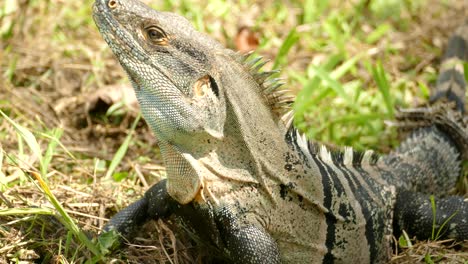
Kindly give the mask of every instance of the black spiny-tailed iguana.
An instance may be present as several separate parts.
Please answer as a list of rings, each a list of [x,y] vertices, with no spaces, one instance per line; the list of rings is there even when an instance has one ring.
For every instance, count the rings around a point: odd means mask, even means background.
[[[454,184],[461,171],[461,162],[468,157],[467,122],[463,120],[465,83],[459,59],[466,59],[468,41],[467,26],[461,28],[451,40],[448,55],[453,60],[440,76],[432,106],[399,113],[404,126],[414,126],[414,130],[395,152],[379,158],[369,152],[358,154],[348,148],[333,154],[325,148],[309,142],[293,128],[288,129],[274,112],[285,101],[274,92],[276,84],[268,81],[269,73],[250,66],[245,57],[225,48],[209,37],[196,31],[186,19],[175,14],[155,11],[135,0],[96,0],[94,7],[94,18],[101,33],[127,73],[141,106],[143,116],[157,137],[167,170],[167,179],[151,187],[142,198],[121,211],[112,218],[104,230],[115,230],[128,238],[144,221],[175,215],[197,232],[201,239],[219,248],[229,262],[243,263],[375,263],[387,260],[391,251],[391,238],[394,225],[422,238],[431,236],[433,216],[428,193],[446,193]],[[452,217],[445,226],[446,236],[458,239],[468,239],[468,204],[461,196],[436,199],[436,226],[440,227],[448,217]],[[456,103],[456,108],[440,102],[446,99]]]

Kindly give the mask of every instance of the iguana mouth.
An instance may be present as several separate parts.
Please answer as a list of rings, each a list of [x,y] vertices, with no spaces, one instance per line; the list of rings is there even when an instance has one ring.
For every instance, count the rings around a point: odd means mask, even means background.
[[[144,58],[144,53],[138,49],[139,48],[130,41],[125,41],[125,39],[133,39],[133,36],[127,36],[130,34],[123,29],[123,28],[113,15],[111,10],[101,1],[95,1],[93,8],[93,17],[99,30],[103,36],[105,40],[109,45],[113,49],[118,48],[130,53],[134,54],[140,58]],[[119,52],[115,52],[116,55],[119,56]]]
[[[121,23],[117,20],[112,12],[111,8],[118,7],[118,1],[110,1],[113,3],[106,4],[104,0],[99,0],[94,2],[93,9],[93,18],[104,39],[113,50],[115,55],[118,57],[123,56],[128,56],[129,54],[142,63],[144,63],[153,67],[160,73],[170,82],[176,87],[178,87],[166,72],[162,70],[148,58],[147,54],[140,46],[135,44],[138,41],[133,41],[136,37],[129,33]],[[140,89],[141,85],[133,72],[130,68],[123,64],[120,65],[125,69],[130,80]]]
[[[130,73],[132,72],[126,69],[127,75],[130,81],[133,85],[134,89],[139,90],[140,88],[140,84],[139,86],[136,80],[133,75],[133,74]]]

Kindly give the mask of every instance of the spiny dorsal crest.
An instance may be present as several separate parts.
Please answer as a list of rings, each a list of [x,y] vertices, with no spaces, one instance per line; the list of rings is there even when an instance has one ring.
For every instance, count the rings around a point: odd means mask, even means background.
[[[365,165],[373,165],[377,163],[379,156],[375,152],[371,150],[367,150],[363,152],[357,151],[350,147],[345,147],[338,149],[330,149],[325,145],[314,142],[309,142],[311,153],[317,155],[320,159],[326,163],[331,164],[343,166],[361,167]]]
[[[278,119],[280,120],[289,128],[287,137],[293,144],[302,145],[301,149],[317,157],[324,162],[330,164],[358,167],[369,165],[375,165],[380,157],[371,150],[363,152],[353,150],[350,146],[339,149],[331,149],[324,145],[314,142],[308,141],[305,136],[292,126],[293,112],[291,106],[294,101],[294,97],[288,93],[291,92],[287,89],[278,89],[284,84],[280,78],[273,78],[272,76],[280,72],[278,70],[266,71],[261,71],[261,69],[268,61],[260,57],[253,57],[251,52],[244,55],[240,54],[240,61],[249,71],[252,76],[260,86],[260,91],[263,96],[264,101]]]
[[[331,148],[319,143],[310,141],[306,139],[305,135],[301,133],[295,128],[289,128],[286,138],[288,142],[294,146],[297,146],[296,150],[299,150],[304,153],[314,156],[327,164],[332,164],[340,166],[348,166],[357,168],[365,166],[371,166],[376,164],[380,157],[371,150],[368,150],[364,152],[357,151],[350,147],[338,148]]]
[[[294,101],[294,96],[290,95],[290,90],[286,89],[280,88],[284,84],[280,78],[273,78],[273,75],[278,74],[280,70],[265,71],[261,71],[261,68],[269,61],[264,59],[261,57],[253,57],[251,52],[240,56],[241,60],[240,61],[248,70],[252,76],[260,86],[260,91],[263,96],[265,104],[267,105],[277,118],[277,120],[281,120],[288,128],[292,123],[293,114],[291,105]]]

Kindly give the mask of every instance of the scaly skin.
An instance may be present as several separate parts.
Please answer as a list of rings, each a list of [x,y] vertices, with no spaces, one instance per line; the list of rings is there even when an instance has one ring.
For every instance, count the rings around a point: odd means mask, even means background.
[[[259,73],[247,65],[244,57],[226,49],[207,36],[194,30],[188,21],[175,14],[155,11],[135,0],[96,0],[94,7],[94,18],[101,33],[128,74],[136,93],[144,117],[158,139],[167,171],[167,179],[151,187],[142,198],[121,211],[112,218],[104,230],[115,229],[124,236],[131,237],[137,227],[150,219],[164,218],[175,215],[198,233],[201,239],[219,249],[214,255],[224,261],[238,263],[375,263],[387,260],[391,251],[392,225],[411,230],[433,227],[426,220],[433,210],[427,206],[428,196],[420,192],[428,185],[444,183],[430,191],[444,191],[454,183],[461,170],[459,155],[465,151],[466,124],[458,118],[461,114],[447,107],[449,113],[433,113],[426,108],[402,114],[401,118],[422,127],[413,131],[398,150],[379,159],[370,152],[358,154],[347,148],[342,152],[335,154],[306,140],[293,128],[287,128],[272,111],[279,98],[264,92],[269,86],[265,80],[267,74]],[[468,205],[460,196],[443,199],[437,205],[437,212],[447,216],[457,213],[448,226],[448,236],[460,239],[468,239],[468,224],[464,222],[468,215]],[[414,216],[419,217],[416,224],[407,222]],[[436,224],[441,225],[446,218],[439,217]],[[422,231],[418,236],[431,236],[428,232]],[[405,199],[414,199],[415,203],[405,203]],[[461,148],[455,142],[462,142]]]

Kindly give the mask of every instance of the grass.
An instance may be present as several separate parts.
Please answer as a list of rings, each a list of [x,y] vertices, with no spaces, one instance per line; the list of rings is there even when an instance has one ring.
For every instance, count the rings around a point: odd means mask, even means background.
[[[155,139],[126,95],[128,82],[124,73],[99,35],[91,18],[91,0],[80,1],[6,0],[0,3],[0,109],[2,113],[0,124],[0,262],[16,262],[23,261],[73,263],[103,260],[107,245],[98,245],[93,238],[111,215],[142,195],[149,185],[164,177],[165,173]],[[335,1],[306,0],[249,2],[153,0],[151,6],[185,15],[200,30],[206,32],[231,48],[235,48],[234,40],[240,20],[260,35],[258,53],[271,61],[264,68],[282,69],[280,75],[297,99],[294,105],[296,126],[310,137],[329,144],[354,146],[359,149],[371,148],[386,153],[398,143],[396,131],[384,125],[385,120],[392,120],[396,106],[413,106],[428,100],[428,89],[435,81],[441,52],[451,31],[466,18],[466,1],[449,0]],[[168,262],[188,263],[195,255],[188,238],[174,231],[172,224],[159,222],[146,225],[141,238],[114,257],[135,263]],[[392,263],[434,262],[439,258],[446,262],[461,263],[467,258],[467,245],[443,241],[423,243],[413,241],[393,258]]]

